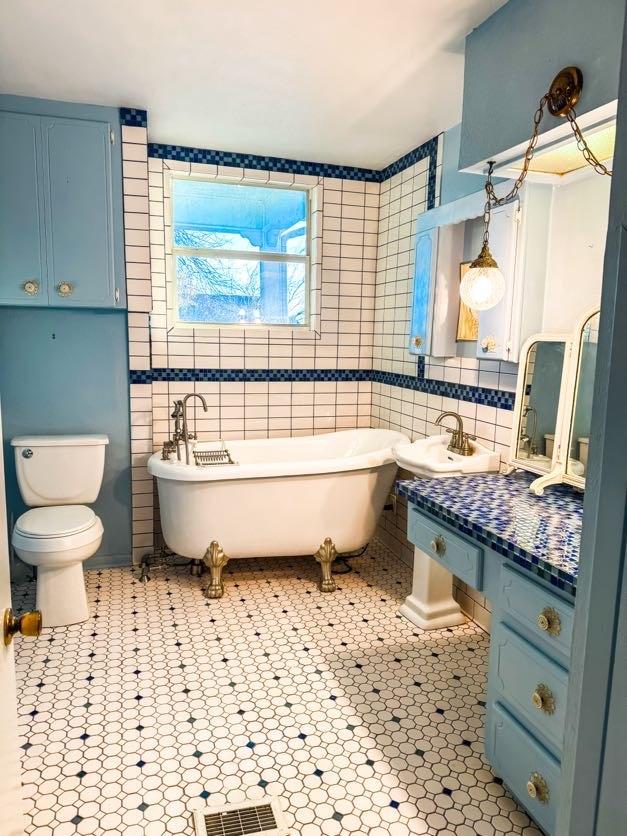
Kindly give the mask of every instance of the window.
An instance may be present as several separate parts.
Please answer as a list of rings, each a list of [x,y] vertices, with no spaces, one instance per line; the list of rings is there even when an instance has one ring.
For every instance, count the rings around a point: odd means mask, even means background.
[[[176,177],[172,181],[172,241],[175,319],[179,324],[271,325],[307,326],[309,289],[309,228],[308,193],[304,189],[236,184]]]

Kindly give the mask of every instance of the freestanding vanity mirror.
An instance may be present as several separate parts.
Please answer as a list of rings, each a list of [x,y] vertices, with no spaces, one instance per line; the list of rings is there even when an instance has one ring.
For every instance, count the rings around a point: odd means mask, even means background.
[[[530,486],[531,491],[540,496],[548,485],[565,482],[583,489],[585,485],[599,323],[599,312],[596,308],[582,318],[573,334],[541,334],[531,337],[523,346],[521,361],[524,373],[519,376],[510,449],[509,469],[523,469],[540,476]]]
[[[599,312],[595,311],[583,320],[580,327],[576,371],[572,401],[572,410],[568,426],[569,433],[568,442],[569,455],[566,465],[565,482],[584,488],[587,466],[594,383],[596,366],[599,325]]]
[[[521,408],[517,416],[518,421],[517,444],[515,459],[524,461],[528,469],[538,473],[548,473],[552,469],[554,450],[554,443],[557,426],[560,395],[567,341],[565,337],[543,337],[531,343],[526,354]]]

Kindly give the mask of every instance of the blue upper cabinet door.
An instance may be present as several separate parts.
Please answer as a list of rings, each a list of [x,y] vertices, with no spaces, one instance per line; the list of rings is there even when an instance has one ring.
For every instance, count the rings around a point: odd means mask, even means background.
[[[47,251],[49,272],[48,303],[53,306],[116,307],[114,227],[111,186],[111,126],[106,122],[46,117],[42,120],[43,154],[45,160]]]
[[[428,354],[430,349],[433,302],[433,294],[437,249],[437,228],[423,231],[416,234],[415,257],[415,265],[413,289],[409,350],[412,354],[421,355]]]
[[[40,152],[40,117],[20,113],[0,112],[0,305],[47,305],[47,280],[43,213],[44,205],[42,190],[42,162]]]

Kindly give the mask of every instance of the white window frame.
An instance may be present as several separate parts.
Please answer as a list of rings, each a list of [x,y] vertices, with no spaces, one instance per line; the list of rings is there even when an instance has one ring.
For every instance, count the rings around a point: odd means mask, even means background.
[[[240,185],[252,188],[272,188],[303,192],[306,200],[305,214],[307,227],[305,256],[286,253],[264,253],[257,251],[226,250],[206,248],[189,248],[177,247],[174,242],[174,231],[173,216],[174,212],[173,189],[169,189],[167,220],[168,234],[166,259],[169,265],[166,276],[170,294],[168,305],[170,312],[169,330],[213,330],[248,331],[289,330],[299,333],[312,331],[311,280],[312,220],[311,187],[298,184],[289,185],[263,181],[241,180],[172,171],[170,175],[170,186],[173,180],[197,181]],[[292,263],[301,263],[305,265],[305,301],[304,316],[302,324],[261,322],[257,323],[242,322],[224,323],[209,321],[191,322],[178,319],[178,295],[176,261],[178,256],[218,257],[256,261]]]

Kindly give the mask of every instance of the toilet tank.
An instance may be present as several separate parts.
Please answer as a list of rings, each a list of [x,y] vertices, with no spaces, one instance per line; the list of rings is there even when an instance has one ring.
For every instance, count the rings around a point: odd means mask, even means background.
[[[17,478],[21,495],[26,505],[36,507],[50,505],[79,504],[95,502],[103,479],[105,448],[109,441],[107,435],[84,435],[19,436],[10,441],[14,449]]]

